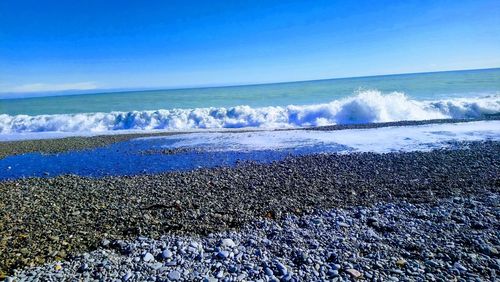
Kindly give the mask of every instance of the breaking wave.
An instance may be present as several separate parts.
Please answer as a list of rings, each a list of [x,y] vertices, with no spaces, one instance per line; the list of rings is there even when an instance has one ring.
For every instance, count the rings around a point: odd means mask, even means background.
[[[476,118],[488,114],[500,113],[500,95],[478,98],[461,98],[445,100],[423,101],[412,100],[403,93],[395,92],[385,95],[375,90],[361,91],[354,96],[324,104],[297,106],[252,108],[248,106],[238,106],[230,108],[204,108],[122,112],[67,114],[41,115],[36,116],[0,114],[0,133],[4,134],[13,133],[36,132],[98,132],[120,130],[181,130],[254,127],[269,128],[279,128],[347,124],[383,122],[406,120],[420,120],[450,118]]]

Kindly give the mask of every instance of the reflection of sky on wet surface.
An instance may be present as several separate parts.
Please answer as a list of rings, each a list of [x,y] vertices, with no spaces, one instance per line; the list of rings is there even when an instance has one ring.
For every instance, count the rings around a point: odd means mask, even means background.
[[[34,176],[40,177],[64,174],[74,174],[97,177],[109,175],[129,175],[145,173],[157,173],[169,171],[198,169],[202,167],[231,166],[240,161],[268,162],[282,159],[290,155],[300,155],[317,153],[378,152],[384,153],[389,152],[437,149],[447,147],[457,141],[500,140],[500,121],[490,121],[455,124],[441,124],[433,125],[333,131],[294,130],[288,131],[266,131],[231,133],[198,133],[161,137],[140,138],[118,143],[105,147],[80,151],[75,151],[56,154],[46,154],[32,153],[0,159],[0,179],[10,179]]]
[[[165,140],[149,140],[146,139],[122,142],[106,147],[89,150],[76,151],[54,154],[45,154],[33,153],[10,157],[0,160],[0,166],[2,170],[0,174],[0,179],[10,179],[33,176],[41,177],[65,174],[73,174],[97,177],[111,175],[129,175],[145,173],[157,173],[169,171],[197,169],[203,167],[228,166],[234,165],[239,161],[245,161],[268,162],[282,159],[289,155],[300,155],[321,152],[334,152],[347,149],[341,146],[305,147],[293,149],[249,151],[241,152],[236,151],[216,152],[195,150],[187,151],[182,150],[178,153],[172,154],[164,154],[159,144],[165,145]]]

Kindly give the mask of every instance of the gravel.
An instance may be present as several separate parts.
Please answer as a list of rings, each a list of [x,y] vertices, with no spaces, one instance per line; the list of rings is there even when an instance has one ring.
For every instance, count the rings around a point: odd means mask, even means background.
[[[14,141],[0,141],[0,159],[10,156],[36,152],[44,154],[51,154],[79,150],[83,150],[106,146],[119,142],[127,141],[135,138],[159,136],[166,136],[180,134],[184,134],[187,132],[157,132],[153,133],[149,132],[143,133],[134,133],[116,134],[92,136],[80,136],[49,139],[20,140]]]
[[[16,271],[15,278],[28,281],[36,280],[49,281],[59,280],[114,281],[347,281],[365,279],[376,281],[496,281],[500,272],[500,258],[498,253],[484,250],[500,248],[500,193],[489,192],[470,197],[451,197],[431,203],[414,204],[404,201],[376,205],[369,207],[357,206],[344,209],[317,210],[311,214],[299,216],[290,214],[279,220],[261,219],[246,225],[239,231],[223,231],[203,236],[165,235],[156,240],[142,237],[135,240],[115,240],[106,247],[101,247],[90,253],[83,254],[61,263],[49,263],[42,266]],[[155,258],[150,261],[141,260],[145,255],[152,254]],[[167,250],[173,254],[166,258],[162,254]],[[349,227],[339,226],[338,221],[348,223]],[[86,271],[79,271],[80,265],[87,265]],[[235,244],[226,244],[230,240]],[[222,252],[229,255],[220,256]]]
[[[232,168],[201,169],[197,171],[123,177],[108,177],[97,179],[74,176],[61,176],[54,178],[33,178],[0,182],[0,276],[20,268],[69,259],[82,253],[94,250],[107,240],[107,245],[118,240],[132,240],[140,236],[157,239],[166,234],[199,235],[235,230],[262,218],[278,220],[290,215],[304,215],[320,210],[406,201],[410,203],[432,203],[447,197],[497,193],[500,189],[500,142],[483,142],[479,143],[462,144],[462,149],[424,152],[377,154],[363,153],[343,155],[315,155],[292,158],[270,164],[244,163]],[[395,227],[374,216],[367,219],[371,227],[367,232],[375,239],[385,232],[393,232]],[[337,217],[334,228],[347,231],[357,227],[345,217]],[[499,255],[497,245],[482,244],[481,255]],[[232,259],[237,255],[224,248],[216,251],[217,257]],[[477,230],[489,230],[490,226],[484,221],[472,222]],[[127,243],[123,250],[134,254],[134,249]],[[269,268],[277,275],[285,270]],[[229,237],[217,240],[230,239],[236,244],[235,238]],[[429,264],[440,263],[430,259]],[[196,251],[200,247],[189,246]],[[159,253],[150,253],[156,257]]]
[[[81,150],[95,148],[105,146],[139,137],[165,136],[177,134],[183,134],[188,132],[147,132],[143,133],[131,133],[104,135],[85,137],[70,137],[54,139],[27,140],[15,141],[0,141],[0,159],[13,155],[17,155],[36,152],[48,154],[64,152],[74,150]],[[469,119],[441,119],[417,121],[403,121],[378,123],[338,125],[304,128],[307,130],[337,130],[367,128],[375,128],[391,126],[421,125],[425,124],[446,123],[468,122],[482,120],[496,120],[500,119],[500,114],[490,114],[479,118]],[[171,154],[182,152],[187,149],[180,149],[173,150],[169,149],[161,151],[155,150],[149,150],[142,152],[145,154],[158,154],[156,153]],[[245,131],[252,131],[245,129],[232,131],[232,132]]]

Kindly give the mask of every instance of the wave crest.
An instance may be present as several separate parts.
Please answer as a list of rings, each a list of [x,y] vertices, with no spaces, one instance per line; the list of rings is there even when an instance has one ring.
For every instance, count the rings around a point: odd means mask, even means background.
[[[361,91],[354,96],[324,104],[297,106],[252,108],[248,106],[238,106],[230,108],[206,108],[121,112],[42,115],[35,116],[21,115],[13,116],[4,114],[0,115],[0,133],[47,132],[95,132],[121,130],[180,130],[253,127],[270,128],[279,128],[294,127],[383,122],[406,120],[420,120],[450,118],[475,118],[500,112],[500,96],[496,95],[482,98],[465,98],[430,101],[418,101],[412,100],[402,93],[396,92],[385,95],[375,90]]]

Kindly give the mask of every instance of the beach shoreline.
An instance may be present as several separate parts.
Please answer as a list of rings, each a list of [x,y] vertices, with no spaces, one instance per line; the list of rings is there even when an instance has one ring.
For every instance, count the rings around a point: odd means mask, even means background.
[[[372,1],[368,3],[349,1],[238,1],[216,2],[157,1],[146,3],[138,1],[4,1],[0,1],[1,26],[0,67],[0,282],[78,281],[143,282],[299,282],[500,281],[500,47],[500,1]]]
[[[0,141],[0,159],[10,156],[19,155],[27,153],[37,153],[48,154],[59,153],[76,150],[92,149],[130,140],[135,138],[168,136],[193,133],[201,131],[166,131],[156,132],[152,131],[143,133],[133,132],[127,132],[102,135],[88,136],[78,136],[57,138],[8,141]],[[500,114],[494,114],[492,115],[487,115],[481,118],[467,119],[441,119],[414,121],[403,121],[359,124],[333,125],[326,126],[274,129],[245,128],[241,129],[216,131],[209,129],[202,131],[208,133],[214,132],[229,133],[269,130],[316,130],[327,131],[357,129],[364,129],[403,126],[414,126],[432,124],[459,123],[494,120],[500,120]]]
[[[384,154],[368,153],[313,155],[289,158],[269,164],[243,163],[234,167],[222,167],[183,172],[95,178],[68,175],[51,178],[29,178],[0,182],[0,192],[5,200],[0,204],[2,241],[0,241],[1,271],[11,273],[16,269],[58,260],[67,260],[84,252],[95,250],[103,240],[133,240],[139,236],[158,238],[165,234],[180,234],[199,236],[230,230],[235,230],[262,218],[281,220],[286,215],[293,214],[300,216],[327,209],[402,202],[431,204],[439,200],[457,196],[463,197],[476,196],[489,193],[498,194],[500,190],[500,142],[487,141],[464,144],[463,148],[454,150],[444,149],[425,152],[391,153]]]

